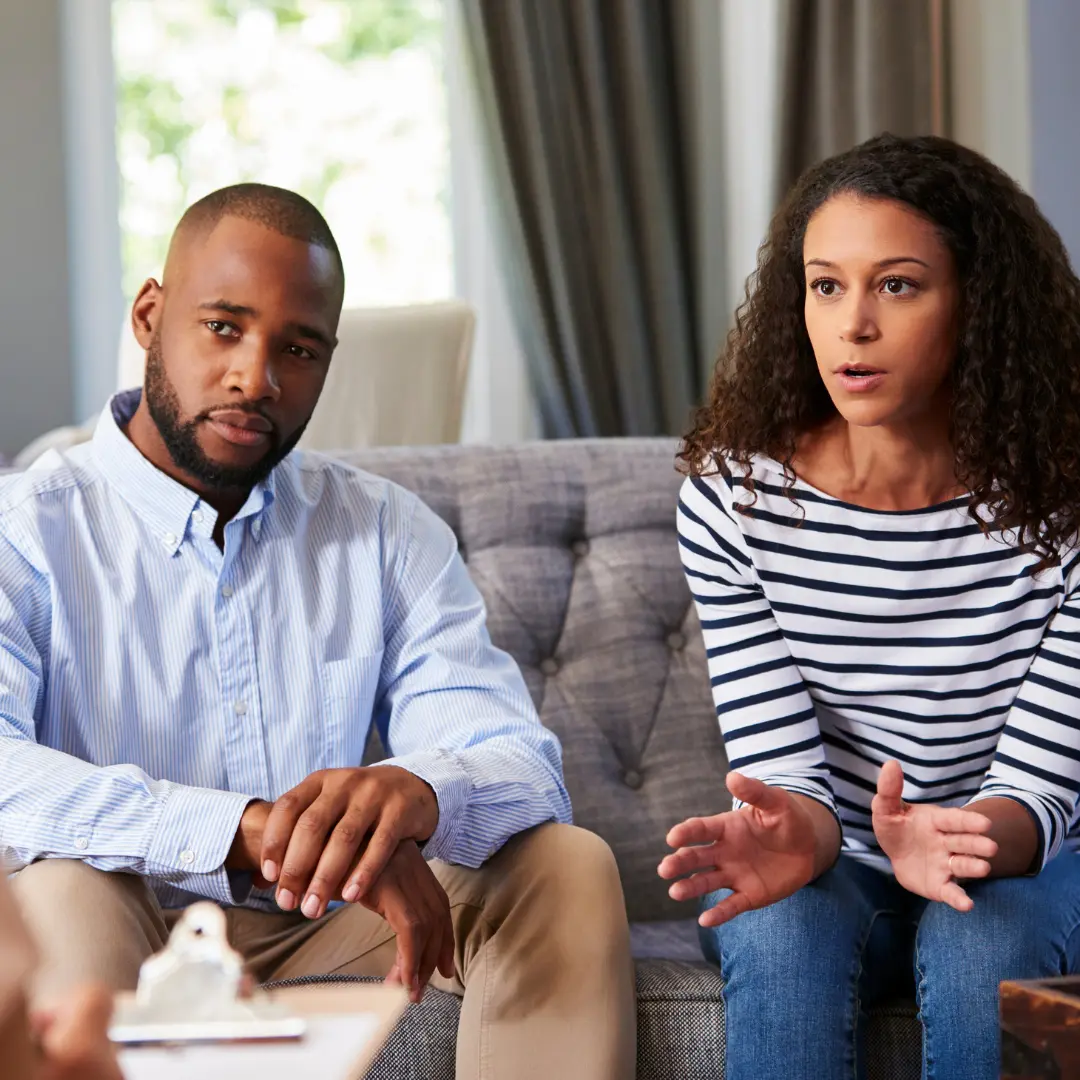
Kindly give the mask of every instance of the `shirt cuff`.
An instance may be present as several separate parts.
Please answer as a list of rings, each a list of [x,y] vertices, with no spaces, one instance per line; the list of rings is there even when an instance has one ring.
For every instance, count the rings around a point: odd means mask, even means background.
[[[428,750],[391,758],[378,762],[379,766],[395,766],[406,770],[423,780],[433,789],[437,800],[439,816],[435,831],[422,847],[425,859],[439,859],[446,862],[452,862],[467,805],[474,789],[472,780],[453,752],[442,750]]]
[[[171,785],[147,857],[147,871],[151,876],[160,878],[176,886],[227,904],[242,903],[250,889],[250,878],[246,883],[237,875],[235,894],[232,877],[225,869],[224,863],[233,842],[243,813],[254,797],[245,794],[179,785]]]

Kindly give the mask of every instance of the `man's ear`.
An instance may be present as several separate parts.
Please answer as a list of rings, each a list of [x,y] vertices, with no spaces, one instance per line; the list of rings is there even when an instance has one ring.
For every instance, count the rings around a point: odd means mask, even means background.
[[[131,315],[131,323],[134,336],[144,350],[149,349],[160,318],[163,296],[163,289],[155,279],[149,278],[141,287],[133,304]]]

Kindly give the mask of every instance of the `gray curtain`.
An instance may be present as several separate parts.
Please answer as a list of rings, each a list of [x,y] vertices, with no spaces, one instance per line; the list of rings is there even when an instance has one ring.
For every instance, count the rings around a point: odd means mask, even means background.
[[[944,101],[943,38],[947,30],[945,0],[783,0],[781,29],[782,71],[778,181],[781,195],[806,167],[884,131],[903,136],[946,132],[948,103]]]
[[[500,252],[544,430],[549,437],[681,434],[704,385],[724,321],[715,306],[723,301],[717,243],[716,187],[715,140],[694,137],[709,120],[694,73],[701,63],[703,33],[716,31],[716,5],[693,0],[459,0],[475,98],[484,132]]]

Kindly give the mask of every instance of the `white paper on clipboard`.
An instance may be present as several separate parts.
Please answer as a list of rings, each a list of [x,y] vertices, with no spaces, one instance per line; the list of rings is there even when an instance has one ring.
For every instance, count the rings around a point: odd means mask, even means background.
[[[357,1071],[357,1064],[370,1056],[366,1051],[378,1036],[382,1025],[377,1014],[366,1013],[346,1015],[322,1015],[308,1018],[308,1031],[300,1041],[280,1041],[125,1048],[119,1052],[120,1065],[126,1080],[235,1080],[242,1077],[256,1077],[260,1080],[295,1080],[299,1077],[318,1077],[327,1080],[353,1080],[364,1073]]]

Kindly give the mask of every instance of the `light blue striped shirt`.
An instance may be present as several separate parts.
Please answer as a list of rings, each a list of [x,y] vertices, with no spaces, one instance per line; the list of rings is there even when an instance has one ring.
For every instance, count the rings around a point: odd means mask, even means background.
[[[440,819],[425,856],[476,867],[517,832],[544,821],[570,819],[557,738],[541,725],[515,662],[489,642],[482,600],[467,574],[450,529],[417,498],[391,483],[321,456],[293,451],[259,487],[224,531],[224,552],[211,539],[217,512],[145,459],[121,430],[139,402],[137,391],[119,395],[104,412],[92,441],[61,455],[49,454],[27,473],[0,478],[0,843],[17,867],[39,858],[79,858],[100,869],[145,874],[166,907],[200,897],[270,909],[271,893],[251,891],[249,878],[222,869],[242,812],[252,798],[272,800],[318,769],[359,765],[373,720],[397,764],[423,778],[437,793]]]

